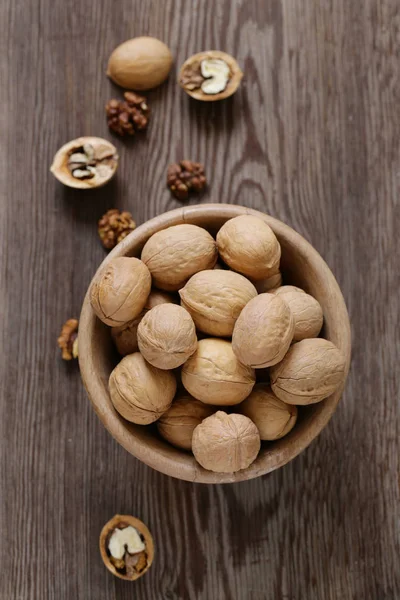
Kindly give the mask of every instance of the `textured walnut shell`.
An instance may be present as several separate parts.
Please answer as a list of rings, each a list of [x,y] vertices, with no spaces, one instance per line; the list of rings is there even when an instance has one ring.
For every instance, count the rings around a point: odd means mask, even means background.
[[[298,287],[291,285],[283,285],[285,286],[280,286],[270,292],[272,293],[279,296],[285,294],[289,292],[293,292],[306,293],[305,291]]]
[[[318,336],[321,330],[323,323],[323,311],[318,301],[310,295],[299,289],[292,289],[294,286],[282,286],[276,293],[289,307],[294,318],[295,324],[293,339],[295,341],[300,341],[307,338],[314,338]]]
[[[288,404],[306,405],[316,403],[328,397],[340,387],[344,380],[345,360],[341,352],[332,342],[318,338],[316,339],[307,339],[294,344],[280,363],[271,368],[270,372],[272,389],[276,396]]]
[[[292,342],[294,330],[294,319],[288,306],[282,299],[269,293],[259,295],[248,303],[242,311],[235,325],[232,338],[232,348],[239,361],[254,368],[264,368],[275,364],[282,360]]]
[[[103,561],[108,570],[114,575],[120,578],[128,581],[132,581],[136,580],[143,575],[151,567],[154,557],[154,544],[152,535],[146,525],[140,520],[130,515],[121,515],[117,514],[104,525],[100,534],[99,543],[100,553]],[[122,528],[127,526],[131,526],[135,528],[142,537],[145,547],[145,552],[147,563],[146,567],[140,572],[130,577],[118,570],[111,561],[107,545],[111,534],[117,528]]]
[[[191,316],[183,307],[173,304],[164,304],[155,307],[145,314],[138,327],[138,341],[140,352],[149,363],[160,369],[173,369],[183,364],[195,351],[197,347],[197,339],[195,325]]]
[[[258,430],[254,423],[246,416],[239,414],[229,414],[219,411],[202,421],[193,431],[192,446],[193,454],[200,465],[209,470],[222,473],[232,473],[248,467],[256,458],[260,449],[260,438]]]
[[[129,257],[117,257],[109,261],[100,276],[96,278],[90,289],[90,299],[92,307],[98,318],[108,325],[113,326],[120,326],[137,317],[144,308],[151,289],[151,275],[145,264],[137,258]]]
[[[161,84],[168,77],[172,64],[173,58],[170,50],[166,44],[156,38],[144,36],[131,39],[126,41],[117,47],[112,53],[109,59],[107,70],[107,75],[118,85],[126,89],[135,90],[149,90]]]
[[[88,136],[75,139],[63,145],[57,152],[54,157],[50,170],[57,179],[66,186],[77,189],[92,189],[100,187],[108,183],[115,173],[117,168],[119,159],[116,147],[107,140],[101,138]],[[68,166],[68,161],[70,156],[86,144],[93,146],[94,155],[94,159],[96,163],[96,171],[94,177],[87,179],[79,179],[73,176]]]
[[[272,292],[278,289],[282,284],[282,275],[279,270],[277,273],[267,278],[261,280],[257,280],[253,281],[254,284],[259,294],[268,292]]]
[[[161,416],[157,423],[157,427],[160,435],[170,443],[177,447],[187,450],[192,450],[192,438],[194,429],[198,425],[207,417],[215,412],[215,408],[205,404],[201,401],[197,400],[188,394],[182,393],[176,398],[168,411]]]
[[[229,271],[215,269],[202,271],[192,276],[184,287],[179,291],[182,306],[188,310],[192,317],[197,328],[206,333],[216,336],[231,336],[237,319],[246,304],[257,295],[257,291],[251,282],[240,274]]]
[[[220,256],[230,268],[243,274],[254,280],[259,280],[271,277],[279,271],[281,252],[280,245],[274,233],[267,223],[257,217],[250,215],[241,215],[229,220],[222,226],[217,235],[217,245]]]
[[[255,383],[255,373],[253,369],[240,363],[233,352],[231,342],[215,338],[206,338],[198,342],[197,350],[182,367],[182,382],[187,391],[196,398],[207,404],[219,406],[234,405],[240,403],[251,391]]]
[[[261,440],[276,440],[282,438],[293,429],[297,419],[297,407],[292,405],[287,404],[275,396],[268,384],[257,384],[253,389],[251,393],[238,408],[241,414],[245,415],[252,420],[259,430]]]
[[[141,258],[149,269],[153,278],[154,286],[167,291],[179,290],[194,273],[206,269],[212,269],[216,263],[218,254],[215,241],[205,229],[191,224],[179,224],[155,233],[147,242],[143,249]]]
[[[121,326],[117,327],[112,327],[111,332],[112,337],[119,353],[124,356],[138,351],[137,329],[140,322],[144,315],[155,306],[166,303],[176,303],[176,299],[172,296],[164,292],[155,289],[150,292],[143,310],[136,318]]]
[[[134,423],[144,425],[154,422],[165,412],[169,409],[176,391],[176,380],[173,372],[158,369],[147,363],[140,353],[134,353],[123,358],[111,373],[109,380],[109,389],[112,402],[116,410],[127,420]]]
[[[182,65],[179,73],[178,82],[179,84],[189,96],[195,99],[203,101],[215,101],[227,98],[235,93],[240,84],[243,74],[236,60],[228,54],[221,51],[212,50],[208,51],[204,51],[191,56]],[[208,59],[218,59],[224,61],[228,66],[230,70],[230,76],[224,90],[216,94],[210,94],[204,93],[200,87],[192,90],[184,86],[183,75],[187,67],[193,67],[202,61]]]

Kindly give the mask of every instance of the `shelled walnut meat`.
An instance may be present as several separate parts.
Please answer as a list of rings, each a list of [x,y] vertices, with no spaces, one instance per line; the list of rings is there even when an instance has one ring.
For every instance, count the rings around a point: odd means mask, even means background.
[[[206,187],[206,180],[204,166],[200,163],[187,160],[183,160],[179,162],[169,165],[167,173],[167,185],[175,197],[179,200],[187,200],[191,192],[192,193],[199,193]]]
[[[176,368],[183,364],[195,351],[197,347],[197,339],[195,325],[191,316],[183,307],[173,304],[162,304],[155,307],[145,314],[138,327],[138,343],[140,352],[149,363],[158,368],[167,370]]]
[[[343,382],[345,374],[345,360],[343,355],[333,343],[324,339],[316,338],[303,340],[292,345],[288,352],[281,362],[273,366],[270,372],[272,390],[277,397],[289,404],[305,405],[319,402],[328,397],[338,389]]]
[[[62,352],[62,359],[67,361],[78,358],[78,319],[72,318],[66,321],[63,326],[59,337],[57,341],[58,345]]]
[[[144,309],[136,318],[121,326],[111,328],[111,334],[118,351],[123,356],[139,351],[137,335],[137,330],[140,322],[147,312],[156,306],[167,303],[178,303],[178,299],[167,293],[153,288],[148,297]]]
[[[231,336],[237,319],[242,310],[251,299],[257,296],[257,292],[253,284],[240,274],[225,270],[204,270],[192,276],[184,287],[179,291],[182,306],[189,311],[198,329],[213,336]]]
[[[148,529],[144,523],[138,519],[130,515],[115,515],[112,519],[105,524],[101,532],[99,542],[101,556],[104,563],[108,570],[116,576],[122,579],[133,581],[142,576],[150,567],[152,563],[154,555],[154,544],[153,539]]]
[[[254,462],[260,450],[260,436],[256,425],[246,416],[239,414],[229,414],[219,411],[205,419],[193,432],[192,445],[193,453],[200,465],[209,470],[221,473],[233,473],[246,468]]]
[[[154,422],[165,412],[169,409],[176,391],[176,379],[173,372],[159,369],[149,364],[140,353],[134,353],[123,358],[111,373],[109,380],[110,397],[115,408],[126,420],[137,424],[146,425]]]
[[[124,92],[124,102],[117,99],[112,99],[107,103],[106,108],[107,122],[110,129],[115,133],[122,137],[126,135],[132,136],[138,131],[146,129],[149,121],[150,111],[146,98],[133,92]]]
[[[157,422],[157,427],[159,432],[162,437],[175,446],[190,451],[192,448],[192,438],[194,429],[198,425],[207,417],[215,412],[215,408],[205,404],[186,393],[180,393],[174,400],[171,406],[167,412],[163,414]]]
[[[187,281],[193,274],[205,269],[212,269],[216,263],[218,254],[215,241],[205,229],[191,224],[181,224],[159,231],[150,237],[143,248],[141,258],[150,271],[155,286],[166,291],[176,291],[183,287]]]
[[[235,93],[239,86],[243,74],[237,62],[233,57],[226,53],[212,50],[199,53],[194,55],[187,59],[180,69],[179,78],[179,83],[184,90],[192,97],[198,100],[207,101],[212,101],[224,99]]]
[[[98,222],[98,230],[99,236],[103,245],[106,249],[111,249],[113,248],[136,228],[136,224],[132,217],[131,213],[127,211],[120,211],[117,209],[109,209]]]

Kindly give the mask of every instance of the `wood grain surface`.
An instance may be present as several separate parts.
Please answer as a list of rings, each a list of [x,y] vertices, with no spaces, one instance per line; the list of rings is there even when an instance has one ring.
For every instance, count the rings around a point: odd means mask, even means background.
[[[100,0],[92,3],[87,0],[2,0],[0,7],[0,136],[3,154],[0,163],[1,324],[0,369],[1,409],[0,600],[107,600],[135,598],[146,600],[398,600],[400,596],[400,375],[399,289],[400,285],[400,154],[400,8],[397,0],[185,0]],[[201,200],[241,204],[267,212],[287,222],[312,242],[336,274],[348,304],[354,339],[352,367],[345,395],[335,415],[316,442],[285,468],[259,479],[240,484],[210,487],[169,479],[138,462],[112,440],[91,409],[82,386],[77,365],[62,363],[55,341],[64,320],[79,313],[85,290],[104,253],[97,237],[96,222],[106,209],[117,206],[131,210],[138,223],[178,205],[165,187],[166,165],[182,157],[205,162],[210,184]],[[119,92],[104,76],[108,55],[119,42],[142,33],[159,37],[171,46],[176,62],[168,82],[147,96],[154,113],[147,133],[127,142],[112,138],[107,129],[103,104]],[[62,187],[48,171],[53,155],[62,143],[81,135],[100,135],[116,141],[122,159],[117,179],[99,191],[80,192]],[[104,523],[116,512],[137,515],[151,528],[156,544],[155,562],[144,578],[133,584],[117,580],[104,568],[98,549],[98,537]],[[239,92],[221,104],[200,104],[188,98],[175,83],[176,69],[191,54],[212,47],[234,54],[246,74]]]

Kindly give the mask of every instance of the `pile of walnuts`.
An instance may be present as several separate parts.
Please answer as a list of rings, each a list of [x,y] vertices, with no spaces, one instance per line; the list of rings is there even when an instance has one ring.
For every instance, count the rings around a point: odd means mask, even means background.
[[[221,227],[215,239],[203,228],[189,224],[176,225],[155,233],[143,247],[141,258],[121,257],[112,259],[92,285],[90,292],[91,304],[99,319],[111,327],[111,334],[118,351],[123,357],[112,372],[109,381],[110,396],[115,409],[128,421],[144,426],[157,421],[158,433],[171,444],[191,452],[202,467],[217,472],[232,473],[248,467],[257,457],[262,443],[280,439],[291,431],[297,420],[298,406],[316,403],[331,395],[343,382],[345,370],[344,356],[332,343],[319,337],[323,322],[323,311],[317,300],[298,287],[283,285],[280,270],[281,247],[273,231],[263,220],[251,215],[242,215],[229,220]]]

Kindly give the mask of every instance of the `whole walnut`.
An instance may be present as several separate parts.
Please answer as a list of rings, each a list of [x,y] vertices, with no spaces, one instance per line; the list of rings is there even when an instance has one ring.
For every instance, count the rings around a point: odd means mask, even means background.
[[[201,271],[192,276],[187,283],[179,292],[181,299],[181,305],[189,311],[197,328],[206,333],[216,336],[231,336],[237,319],[246,304],[257,295],[257,291],[251,282],[240,274],[228,271],[214,269]]]
[[[131,257],[118,257],[110,260],[101,274],[93,283],[90,290],[90,299],[93,310],[101,321],[111,326],[119,326],[137,317],[144,308],[151,289],[151,276],[149,270],[141,260]]]
[[[241,362],[254,368],[262,368],[271,366],[282,360],[292,342],[294,330],[294,319],[290,310],[286,303],[280,297],[267,293],[259,295],[250,301],[243,309],[237,321],[233,332],[232,341],[233,352]]]
[[[232,473],[248,467],[256,458],[260,449],[260,436],[256,425],[246,416],[239,414],[227,414],[221,410],[207,418],[193,430],[192,448],[195,458],[203,468],[220,473]]]
[[[276,290],[282,285],[282,275],[280,271],[271,276],[267,278],[259,280],[254,280],[254,284],[256,288],[258,293],[274,292]]]
[[[259,431],[261,440],[276,440],[283,437],[292,430],[296,422],[298,410],[296,406],[287,404],[275,396],[268,384],[257,384],[253,389],[251,393],[238,408],[239,412],[250,418],[255,424]]]
[[[175,446],[187,450],[192,450],[192,438],[194,429],[198,425],[207,417],[215,412],[215,408],[201,402],[186,393],[181,393],[173,402],[169,410],[161,416],[157,423],[157,427],[159,432],[162,437]]]
[[[274,293],[279,296],[289,307],[294,318],[295,326],[293,340],[298,341],[308,338],[313,338],[317,337],[321,330],[323,323],[323,311],[318,301],[310,295],[299,289],[292,286],[282,286]]]
[[[197,347],[197,339],[195,325],[189,313],[183,307],[173,304],[163,304],[153,308],[144,316],[139,325],[137,333],[140,352],[149,363],[160,369],[173,369],[183,364],[195,351]]]
[[[166,291],[175,291],[180,289],[193,274],[205,269],[212,269],[216,263],[218,254],[215,241],[205,229],[191,224],[179,224],[153,234],[145,245],[143,249],[141,258],[150,270],[155,286]]]
[[[147,363],[140,353],[134,353],[123,358],[111,373],[109,380],[109,389],[112,402],[116,410],[127,420],[136,424],[145,425],[154,422],[165,412],[169,409],[176,391],[177,386],[175,376],[171,371],[160,370]]]
[[[246,398],[251,391],[255,383],[255,373],[253,369],[240,363],[233,352],[231,342],[215,338],[207,338],[199,341],[196,352],[189,358],[182,368],[182,382],[187,391],[196,398],[207,404],[219,406],[238,404]]]
[[[155,306],[166,303],[177,303],[176,299],[168,293],[153,289],[150,293],[147,299],[146,304],[143,310],[136,318],[121,326],[111,328],[111,335],[119,353],[123,356],[139,351],[137,336],[137,332],[138,326],[144,315]]]
[[[268,278],[278,273],[281,255],[280,245],[272,229],[260,218],[250,215],[240,215],[229,220],[221,227],[216,238],[219,253],[224,262],[232,269],[255,280]]]
[[[339,349],[331,342],[324,339],[317,338],[303,340],[292,345],[288,352],[282,361],[271,368],[270,373],[272,390],[278,398],[289,404],[306,405],[319,402],[328,397],[342,385],[345,372],[345,359]]]

